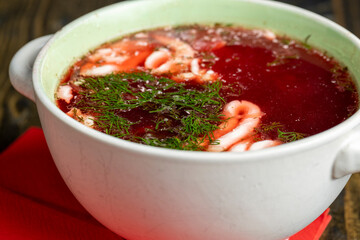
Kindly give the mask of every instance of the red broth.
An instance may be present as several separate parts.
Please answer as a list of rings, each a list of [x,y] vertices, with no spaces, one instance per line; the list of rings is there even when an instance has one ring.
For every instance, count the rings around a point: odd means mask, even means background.
[[[347,69],[335,60],[307,44],[308,37],[302,42],[278,36],[267,30],[252,30],[236,27],[218,25],[212,26],[191,25],[156,29],[130,35],[111,43],[106,43],[88,54],[72,66],[62,80],[57,93],[57,104],[62,111],[88,126],[123,139],[155,146],[189,150],[214,151],[243,151],[263,148],[293,141],[322,132],[342,122],[352,115],[359,107],[357,89]],[[96,100],[90,93],[100,92],[101,88],[111,90],[114,86],[102,85],[94,90],[85,89],[87,78],[102,84],[115,79],[128,87],[117,95],[101,95],[103,104],[95,104]],[[100,121],[104,105],[112,111],[112,115],[122,119],[111,123],[111,127],[103,125],[107,121]],[[226,109],[231,110],[229,102],[242,109],[234,115],[226,115]],[[110,109],[121,100],[113,99],[119,95],[129,107]],[[146,104],[133,106],[134,100],[145,101],[143,94],[149,94]],[[172,98],[176,95],[180,100],[168,101],[163,99],[165,95]],[[184,130],[186,121],[190,122],[190,130]],[[183,106],[184,101],[194,102],[191,106]],[[121,126],[129,124],[125,131]],[[113,103],[107,103],[107,99],[112,99]],[[244,129],[236,130],[241,124]],[[190,137],[186,135],[193,132],[194,136]],[[167,108],[174,106],[175,111]],[[221,147],[230,138],[230,142]],[[196,98],[204,101],[195,102]],[[229,127],[233,122],[235,127]],[[120,125],[116,131],[115,125]],[[155,90],[160,94],[153,94]],[[230,128],[224,133],[225,128]]]

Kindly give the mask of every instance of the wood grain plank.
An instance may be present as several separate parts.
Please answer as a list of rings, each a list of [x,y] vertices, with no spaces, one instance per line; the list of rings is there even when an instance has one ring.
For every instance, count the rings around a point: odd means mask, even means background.
[[[360,173],[352,175],[352,176],[345,189],[345,195],[344,200],[345,202],[344,207],[346,227],[347,232],[348,236],[348,240],[359,240],[360,238]]]
[[[332,3],[335,17],[335,21],[359,37],[360,37],[360,1],[356,0],[332,0]]]
[[[9,64],[12,57],[19,48],[24,44],[29,41],[29,30],[31,26],[31,14],[37,6],[34,0],[25,1],[17,0],[12,1],[1,1],[1,12],[0,45],[0,53],[2,57],[0,60],[0,141],[0,150],[4,149],[10,142],[14,140],[17,136],[28,128],[29,124],[35,125],[39,125],[39,121],[37,115],[35,105],[29,100],[23,97],[13,89],[9,81],[8,70]]]

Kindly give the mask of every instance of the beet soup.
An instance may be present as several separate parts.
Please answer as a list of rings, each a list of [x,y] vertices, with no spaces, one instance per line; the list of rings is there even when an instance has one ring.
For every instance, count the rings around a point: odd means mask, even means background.
[[[109,43],[105,43],[89,53],[73,65],[61,82],[56,93],[57,106],[69,116],[89,127],[118,138],[148,145],[175,149],[216,152],[228,151],[239,152],[262,149],[297,140],[322,132],[342,122],[352,115],[359,108],[357,89],[346,67],[329,56],[307,44],[310,35],[303,41],[294,40],[285,36],[278,36],[269,30],[247,29],[236,26],[215,24],[211,26],[207,25],[191,25],[159,28],[131,34]]]

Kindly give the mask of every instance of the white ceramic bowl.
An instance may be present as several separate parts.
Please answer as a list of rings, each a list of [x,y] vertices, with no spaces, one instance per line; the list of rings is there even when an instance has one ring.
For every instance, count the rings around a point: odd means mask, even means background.
[[[360,41],[350,33],[327,19],[295,7],[270,1],[212,0],[154,0],[150,1],[134,1],[116,4],[93,12],[69,24],[53,36],[40,38],[26,45],[15,55],[10,68],[11,81],[16,89],[36,102],[43,129],[54,160],[64,180],[80,203],[97,219],[110,229],[129,240],[262,240],[280,240],[292,235],[310,223],[324,211],[340,193],[352,173],[360,171],[359,135],[360,111],[332,129],[299,141],[264,150],[244,153],[215,153],[178,151],[141,145],[117,139],[88,128],[72,119],[59,110],[54,103],[54,93],[59,80],[73,62],[91,49],[108,40],[124,34],[144,29],[175,24],[222,22],[239,24],[247,27],[266,28],[301,40],[310,34],[309,44],[324,50],[347,66],[359,85],[360,75]],[[36,56],[35,66],[31,68]]]

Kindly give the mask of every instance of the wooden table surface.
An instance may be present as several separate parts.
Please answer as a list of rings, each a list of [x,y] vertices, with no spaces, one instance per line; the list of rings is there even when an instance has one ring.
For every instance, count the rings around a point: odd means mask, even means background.
[[[93,10],[120,1],[110,0],[13,0],[8,1],[4,0],[0,0],[0,121],[0,152],[4,149],[30,126],[40,126],[35,104],[18,93],[13,88],[10,83],[8,73],[8,69],[11,58],[20,47],[32,39],[55,32],[68,23],[80,16]],[[333,218],[322,237],[322,240],[360,240],[360,174],[356,174],[351,177],[349,182],[343,191],[331,206],[331,214]],[[303,7],[327,17],[343,25],[356,34],[360,34],[360,1],[354,0],[319,0],[317,1],[295,0],[282,1],[288,3]]]

